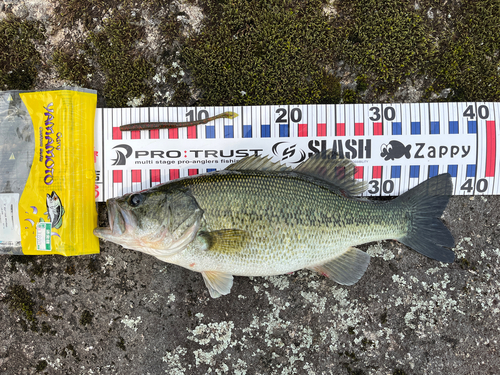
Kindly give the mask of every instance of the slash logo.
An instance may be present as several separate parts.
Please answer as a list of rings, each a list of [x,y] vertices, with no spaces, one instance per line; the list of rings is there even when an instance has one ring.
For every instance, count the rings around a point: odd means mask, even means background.
[[[306,158],[306,154],[302,149],[298,148],[296,144],[291,144],[288,142],[279,142],[274,144],[272,148],[273,155],[280,157],[282,162],[286,160],[292,164],[297,164],[303,162]]]
[[[126,165],[126,159],[130,157],[132,153],[132,148],[128,145],[124,144],[120,144],[112,148],[115,149],[123,149],[121,150],[116,150],[117,155],[116,159],[112,159],[113,163],[112,166],[119,165]],[[125,154],[122,152],[124,150]]]
[[[410,151],[412,146],[410,145],[405,146],[404,144],[398,141],[393,140],[387,144],[383,144],[381,147],[381,152],[380,156],[384,158],[385,161],[399,159],[405,156],[408,160],[411,156]]]

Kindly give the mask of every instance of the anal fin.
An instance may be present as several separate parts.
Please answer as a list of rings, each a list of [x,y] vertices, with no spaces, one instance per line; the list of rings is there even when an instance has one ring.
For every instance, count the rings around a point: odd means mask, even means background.
[[[233,275],[225,273],[216,271],[203,271],[202,274],[205,284],[207,287],[212,298],[217,298],[222,295],[226,295],[230,293],[231,288],[233,284]]]
[[[353,285],[363,276],[370,262],[370,255],[354,247],[350,247],[348,250],[334,259],[324,264],[312,267],[311,269],[326,276],[342,285]]]

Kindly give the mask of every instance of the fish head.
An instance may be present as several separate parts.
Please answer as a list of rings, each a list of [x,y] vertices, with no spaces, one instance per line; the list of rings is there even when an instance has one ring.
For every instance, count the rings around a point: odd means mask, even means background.
[[[193,241],[201,226],[203,212],[196,201],[187,188],[170,188],[167,183],[166,188],[155,188],[139,192],[127,194],[118,198],[109,199],[107,203],[109,227],[95,229],[94,234],[98,237],[119,244],[124,247],[157,256],[168,256],[184,249],[189,243]]]

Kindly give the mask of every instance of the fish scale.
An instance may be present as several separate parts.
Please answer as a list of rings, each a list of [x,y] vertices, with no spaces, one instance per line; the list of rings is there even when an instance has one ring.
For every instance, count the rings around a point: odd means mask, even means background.
[[[289,176],[282,173],[265,174],[252,172],[237,174],[214,174],[187,179],[172,183],[189,186],[192,194],[204,212],[203,216],[208,231],[237,228],[250,233],[250,239],[242,251],[229,253],[223,252],[215,248],[200,254],[196,244],[189,245],[185,252],[171,259],[171,262],[198,271],[208,268],[241,276],[264,276],[285,273],[327,262],[344,251],[350,246],[383,239],[400,237],[405,233],[406,223],[400,209],[394,210],[390,204],[375,204],[371,202],[349,199],[327,189],[322,183]],[[359,232],[360,225],[367,229],[362,236]],[[235,205],[233,202],[244,203]]]

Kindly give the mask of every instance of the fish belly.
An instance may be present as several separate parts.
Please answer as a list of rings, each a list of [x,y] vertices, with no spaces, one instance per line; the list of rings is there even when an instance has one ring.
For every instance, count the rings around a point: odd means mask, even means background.
[[[404,211],[388,204],[377,204],[345,197],[332,187],[295,176],[235,173],[210,176],[191,181],[191,192],[204,212],[204,231],[210,232],[234,229],[245,231],[247,235],[241,247],[234,249],[204,248],[196,240],[185,250],[168,261],[196,271],[218,271],[243,276],[261,276],[281,274],[325,263],[343,253],[351,246],[383,239],[400,237],[406,230],[406,221]]]

